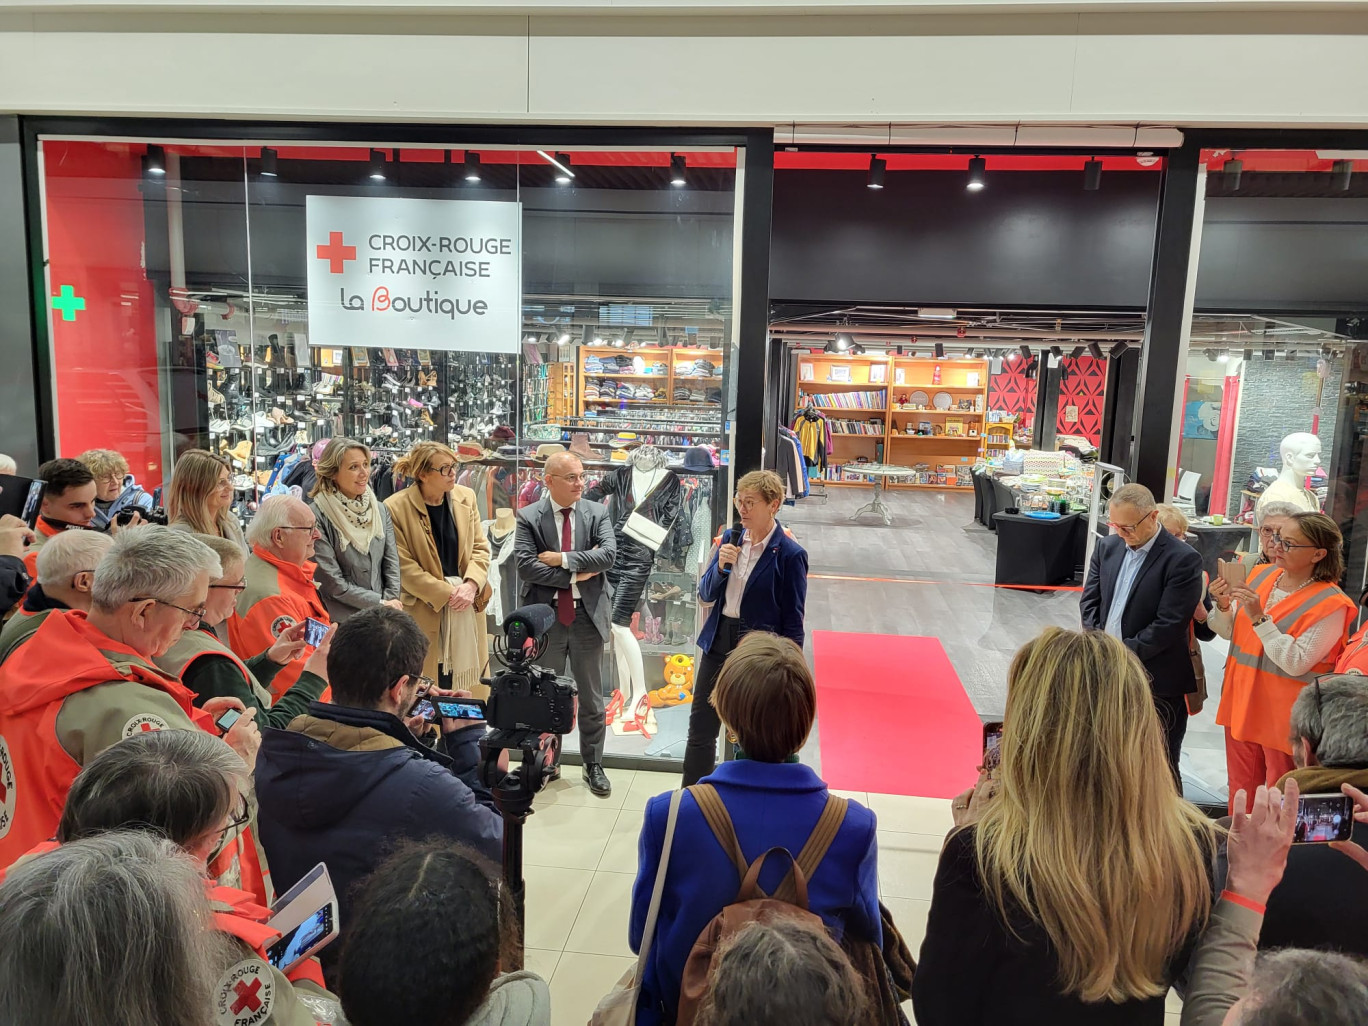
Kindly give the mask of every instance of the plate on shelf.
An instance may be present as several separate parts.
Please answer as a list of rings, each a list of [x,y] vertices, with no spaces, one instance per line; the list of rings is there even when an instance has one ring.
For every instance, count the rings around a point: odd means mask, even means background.
[[[913,406],[925,407],[930,401],[926,392],[918,390],[912,392],[908,397],[908,402]]]
[[[942,391],[936,393],[932,399],[933,406],[938,410],[949,410],[953,402],[951,395],[947,392]]]
[[[1062,518],[1060,513],[1042,510],[1032,510],[1024,513],[1025,516],[1035,519],[1042,520],[1057,520]]]

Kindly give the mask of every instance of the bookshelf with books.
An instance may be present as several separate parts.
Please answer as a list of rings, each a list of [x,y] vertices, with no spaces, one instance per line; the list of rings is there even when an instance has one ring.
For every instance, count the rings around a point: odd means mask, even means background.
[[[888,359],[883,356],[848,356],[836,354],[801,355],[794,410],[800,410],[811,404],[826,420],[830,431],[832,451],[828,463],[836,466],[862,458],[869,462],[882,462],[887,432],[888,398]],[[838,472],[833,476],[826,483],[840,485],[864,483],[841,480]]]

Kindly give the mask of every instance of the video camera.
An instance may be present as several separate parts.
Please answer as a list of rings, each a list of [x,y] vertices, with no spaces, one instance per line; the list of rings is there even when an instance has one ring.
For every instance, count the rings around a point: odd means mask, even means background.
[[[488,723],[495,730],[567,734],[575,724],[577,690],[576,683],[532,662],[545,651],[546,636],[555,620],[555,613],[548,604],[523,606],[509,614],[502,623],[503,637],[494,639],[494,655],[507,668],[485,682],[492,689],[488,701]]]

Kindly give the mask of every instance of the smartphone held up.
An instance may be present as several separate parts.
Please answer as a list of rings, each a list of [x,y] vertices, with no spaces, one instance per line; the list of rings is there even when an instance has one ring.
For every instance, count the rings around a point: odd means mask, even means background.
[[[1350,840],[1354,822],[1354,803],[1349,796],[1337,793],[1318,794],[1302,795],[1299,799],[1296,824],[1293,839],[1294,843],[1324,843]]]

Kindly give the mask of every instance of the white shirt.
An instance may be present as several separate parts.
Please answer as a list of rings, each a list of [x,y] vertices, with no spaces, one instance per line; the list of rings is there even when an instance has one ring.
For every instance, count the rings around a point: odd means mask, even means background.
[[[574,506],[561,506],[548,496],[553,512],[556,544],[559,549],[563,528],[563,524],[566,518],[562,514],[561,510],[570,510],[571,514],[569,518],[570,530],[570,541],[569,548],[562,551],[571,552],[575,547],[576,523],[577,518],[573,514]],[[574,599],[579,601],[580,597],[578,585],[575,581],[576,572],[571,565],[574,561],[572,557],[562,559],[562,567],[570,572],[572,581],[571,592]]]
[[[740,618],[740,605],[749,576],[760,556],[768,546],[778,524],[774,522],[769,533],[756,545],[752,544],[749,528],[744,532],[736,564],[731,568],[724,598],[723,615],[732,618]]]
[[[1161,525],[1147,542],[1136,548],[1127,547],[1114,589],[1112,598],[1104,628],[1106,633],[1124,641],[1121,622],[1135,580],[1149,553],[1156,541],[1160,530],[1165,530]]]

